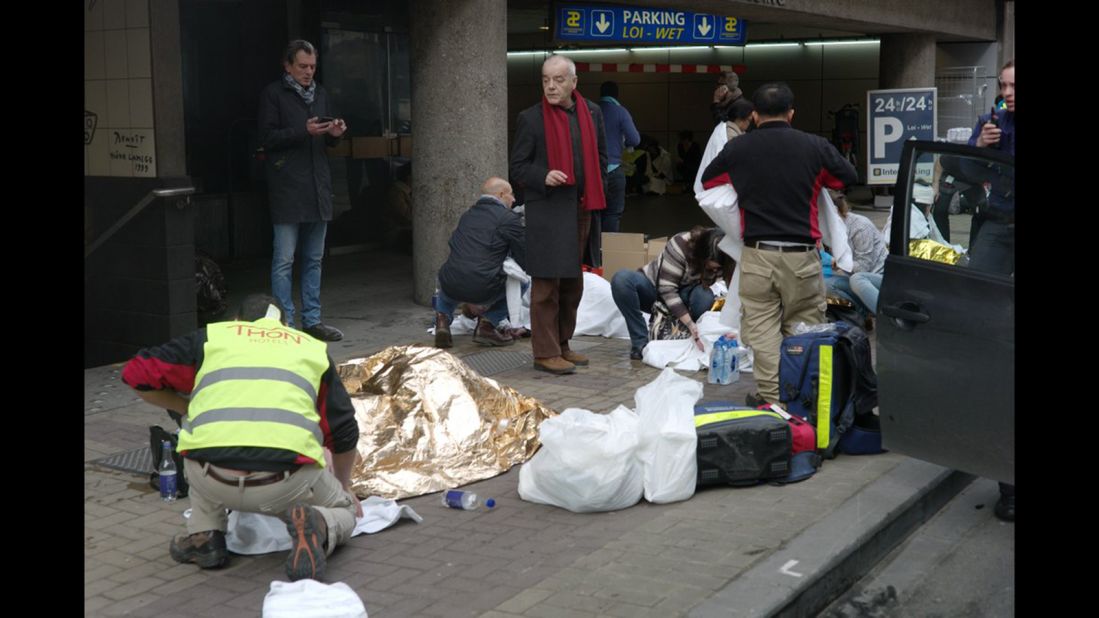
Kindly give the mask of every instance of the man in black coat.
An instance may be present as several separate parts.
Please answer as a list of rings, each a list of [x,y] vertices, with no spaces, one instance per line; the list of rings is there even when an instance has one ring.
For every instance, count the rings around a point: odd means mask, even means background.
[[[449,241],[450,254],[438,273],[439,287],[434,303],[436,314],[435,346],[441,348],[452,347],[450,326],[456,306],[461,302],[489,306],[484,316],[479,318],[473,337],[474,342],[484,345],[502,346],[514,343],[512,335],[498,326],[508,315],[506,295],[506,274],[503,269],[503,262],[509,255],[522,267],[526,264],[525,235],[520,216],[510,210],[515,201],[511,185],[503,178],[491,177],[481,187],[481,196],[471,209],[463,214]]]
[[[569,349],[568,344],[574,333],[577,311],[583,291],[581,262],[588,240],[592,214],[607,208],[603,188],[607,157],[603,116],[599,106],[586,100],[576,89],[577,81],[575,64],[564,56],[552,55],[544,63],[542,69],[543,100],[520,113],[510,160],[510,177],[525,195],[526,232],[529,239],[527,272],[532,278],[531,301],[533,368],[556,374],[573,373],[577,365],[588,365],[588,358]]]
[[[342,119],[334,118],[327,92],[313,79],[317,64],[316,50],[307,40],[290,41],[283,62],[285,73],[282,78],[268,85],[261,94],[258,116],[260,142],[265,152],[265,166],[271,216],[274,229],[272,269],[272,294],[284,308],[288,325],[294,326],[294,308],[291,277],[296,249],[300,241],[303,257],[301,270],[302,330],[317,339],[330,342],[342,340],[342,332],[322,323],[319,293],[327,222],[333,219],[332,185],[326,147],[336,145],[348,127]]]

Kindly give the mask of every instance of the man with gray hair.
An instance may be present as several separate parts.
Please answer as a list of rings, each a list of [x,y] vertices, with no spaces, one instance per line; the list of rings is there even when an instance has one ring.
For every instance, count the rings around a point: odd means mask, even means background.
[[[557,374],[573,373],[577,365],[588,365],[588,358],[571,350],[568,344],[574,333],[577,313],[583,290],[581,263],[588,240],[592,216],[605,209],[604,176],[608,161],[602,110],[598,105],[587,100],[575,89],[578,81],[574,62],[563,56],[553,54],[542,65],[542,101],[519,114],[510,163],[510,179],[524,193],[528,248],[527,272],[532,278],[531,303],[532,348],[535,369]]]

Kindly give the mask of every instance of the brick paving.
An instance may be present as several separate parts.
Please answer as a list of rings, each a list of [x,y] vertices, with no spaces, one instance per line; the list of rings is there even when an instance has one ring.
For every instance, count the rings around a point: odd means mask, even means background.
[[[468,487],[482,496],[496,498],[496,509],[467,512],[441,508],[436,494],[403,501],[425,518],[421,525],[405,520],[377,534],[357,536],[330,557],[327,580],[345,582],[359,593],[371,617],[436,616],[536,617],[541,616],[681,616],[899,463],[903,456],[887,454],[870,457],[838,457],[807,481],[783,487],[708,488],[684,502],[659,506],[644,501],[619,512],[582,514],[522,501],[517,494],[518,468]],[[165,504],[144,477],[91,464],[92,460],[148,445],[148,425],[172,423],[163,412],[139,401],[118,380],[119,364],[85,371],[85,614],[91,616],[257,616],[272,580],[284,580],[284,553],[233,557],[229,567],[212,572],[173,562],[167,551],[171,536],[182,532],[187,499]],[[362,256],[350,255],[326,260],[325,312],[347,337],[329,349],[338,361],[369,355],[391,344],[430,343],[430,310],[411,304],[408,262],[383,263],[365,276],[354,271]],[[660,371],[628,359],[629,341],[580,336],[576,348],[591,357],[591,365],[570,376],[552,376],[523,365],[491,377],[554,408],[580,407],[604,414],[620,404],[634,408],[633,391],[654,379]],[[740,401],[755,386],[750,374],[743,374],[740,384],[725,386],[705,385],[705,398]],[[462,356],[484,352],[465,336],[456,336],[453,353]],[[530,352],[529,339],[505,350]],[[377,298],[388,298],[388,310],[378,311]],[[705,373],[688,374],[703,381]]]

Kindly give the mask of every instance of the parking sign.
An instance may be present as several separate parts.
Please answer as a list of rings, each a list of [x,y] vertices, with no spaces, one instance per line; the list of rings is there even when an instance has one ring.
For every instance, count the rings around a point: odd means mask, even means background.
[[[867,158],[867,185],[891,185],[895,183],[904,142],[910,140],[934,140],[936,135],[937,113],[936,106],[937,88],[875,90],[867,92],[867,132],[869,143]]]

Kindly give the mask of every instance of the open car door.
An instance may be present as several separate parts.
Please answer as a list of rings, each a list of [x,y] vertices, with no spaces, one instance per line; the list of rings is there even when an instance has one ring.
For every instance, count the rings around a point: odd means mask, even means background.
[[[1014,157],[994,149],[912,140],[905,144],[898,174],[889,236],[890,250],[885,267],[878,304],[877,363],[881,423],[884,447],[913,457],[999,481],[1014,484],[1015,289],[1014,278]]]

